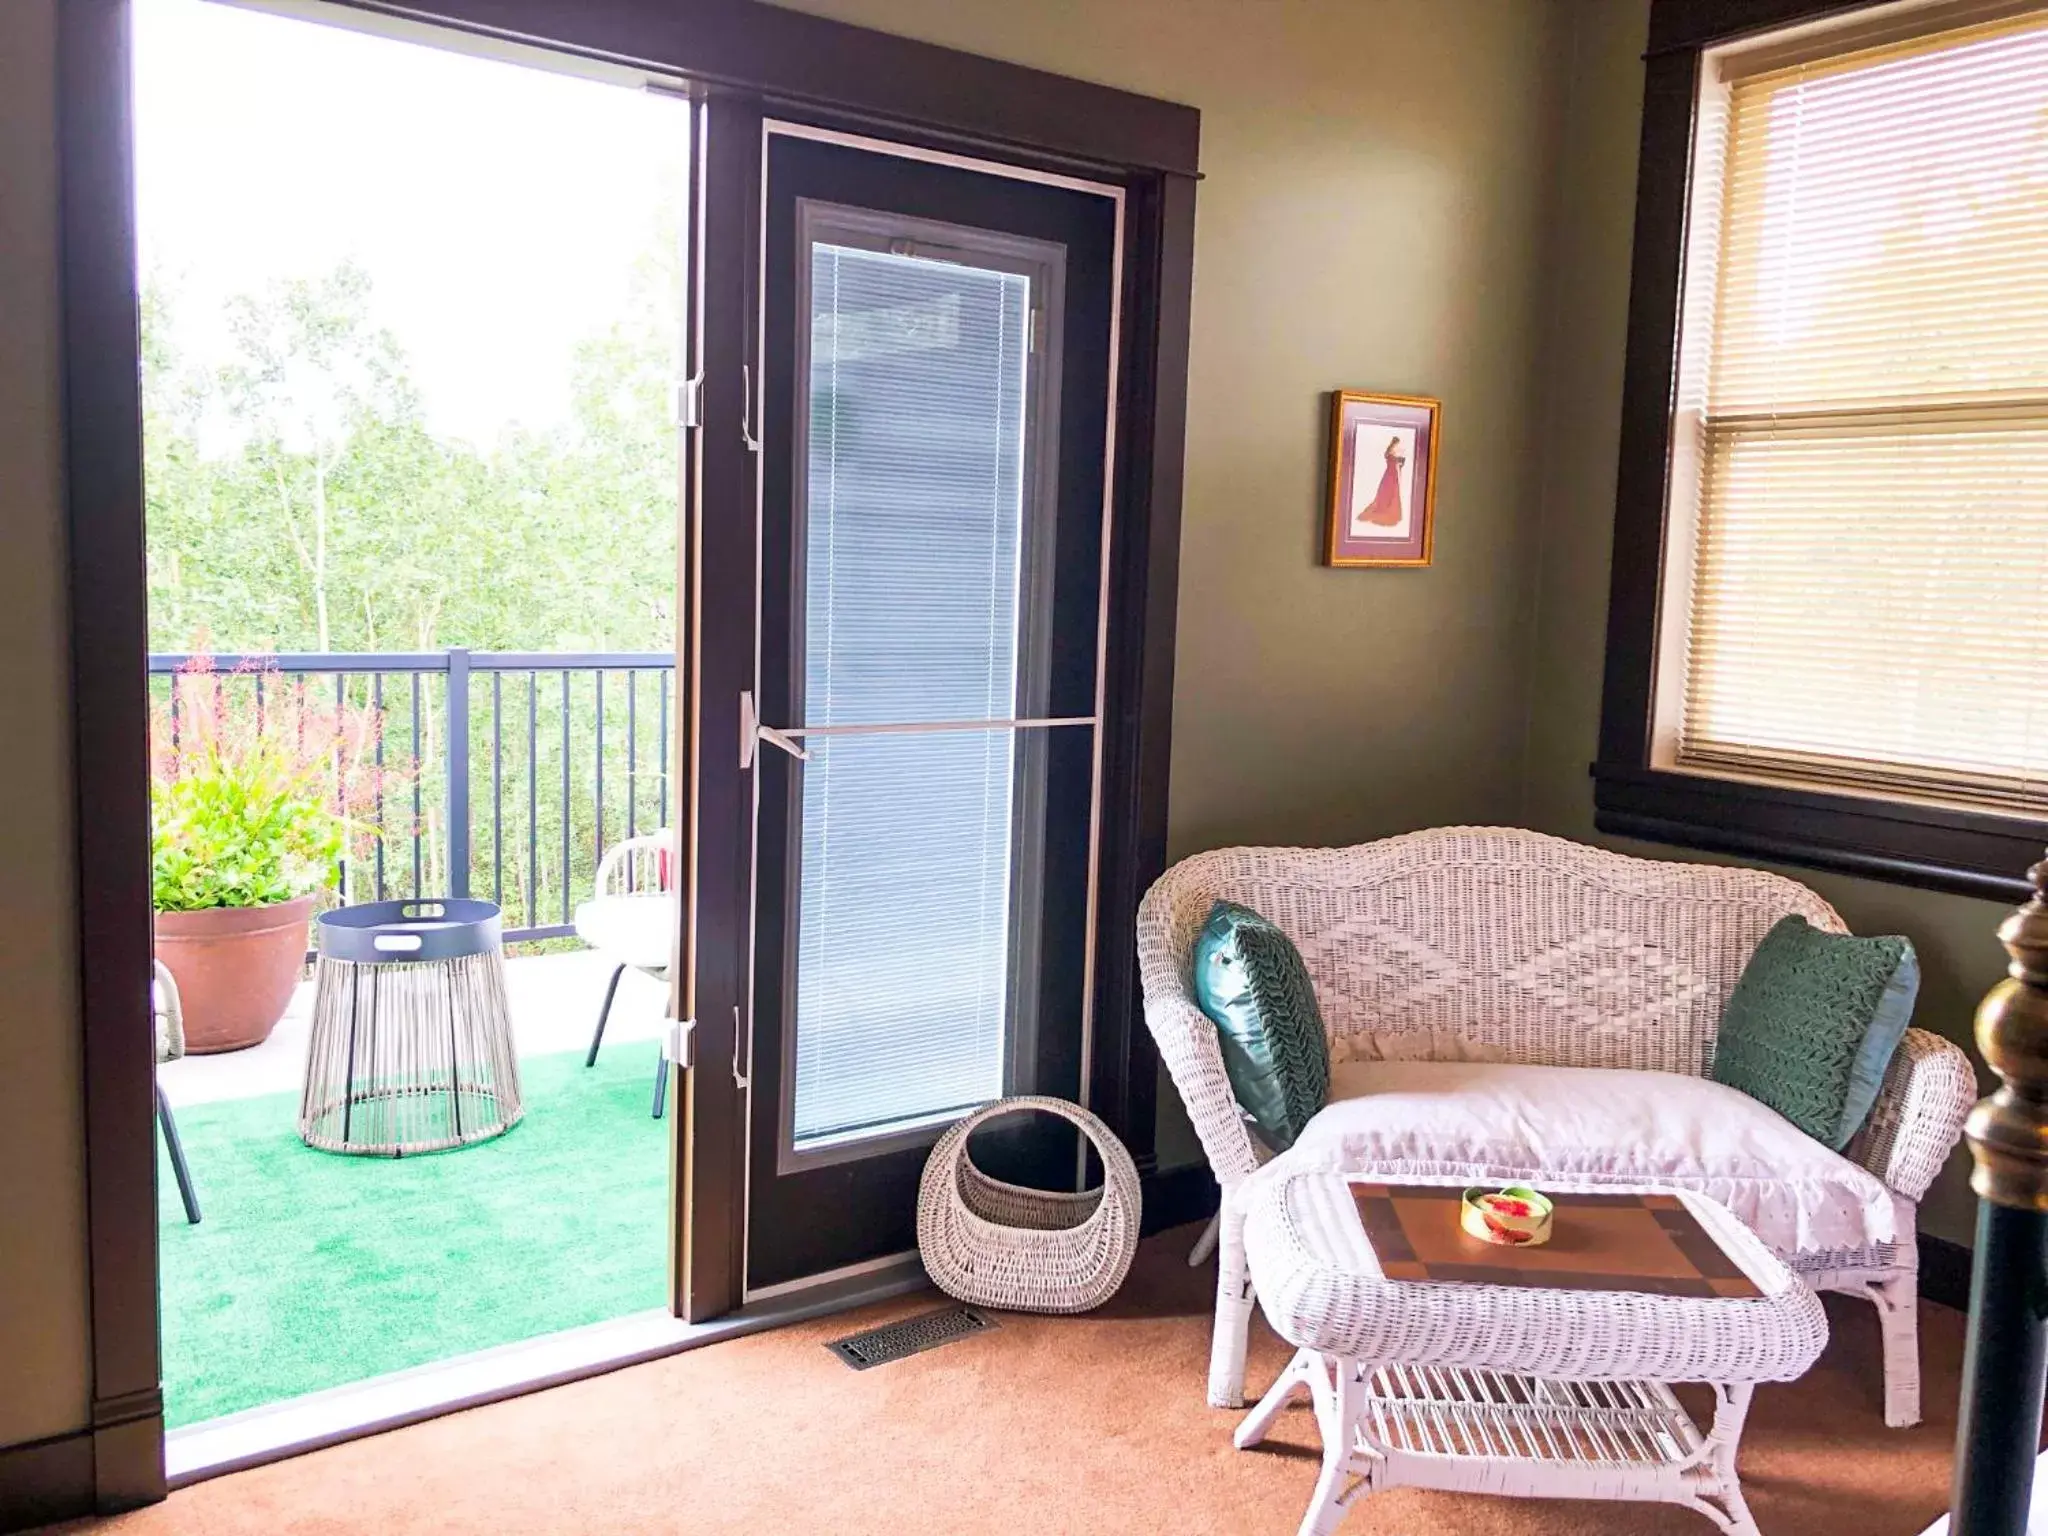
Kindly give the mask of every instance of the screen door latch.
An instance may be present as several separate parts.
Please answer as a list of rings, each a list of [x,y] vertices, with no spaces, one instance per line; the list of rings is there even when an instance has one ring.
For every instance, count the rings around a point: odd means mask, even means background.
[[[694,1020],[680,1020],[672,1019],[667,1022],[666,1052],[668,1060],[676,1066],[686,1070],[695,1066],[696,1024]]]
[[[809,761],[810,752],[790,735],[759,722],[751,690],[742,690],[740,694],[740,765],[743,771],[754,766],[759,742],[765,741],[801,761]]]
[[[678,382],[675,387],[675,425],[681,429],[696,429],[702,425],[701,414],[702,390],[704,375],[701,369],[694,377]]]

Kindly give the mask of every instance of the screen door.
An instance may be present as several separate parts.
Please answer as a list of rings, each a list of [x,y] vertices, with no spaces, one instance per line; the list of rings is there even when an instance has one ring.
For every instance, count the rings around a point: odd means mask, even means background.
[[[755,1291],[912,1248],[916,1182],[932,1141],[964,1113],[1006,1093],[1080,1095],[1096,824],[1098,678],[1118,201],[1107,193],[790,129],[766,140],[758,429],[761,481],[757,688],[742,701],[756,798],[749,1085],[748,1289]],[[1070,1130],[1023,1123],[998,1126],[977,1155],[991,1172],[1023,1182],[1071,1185],[1076,1161]]]

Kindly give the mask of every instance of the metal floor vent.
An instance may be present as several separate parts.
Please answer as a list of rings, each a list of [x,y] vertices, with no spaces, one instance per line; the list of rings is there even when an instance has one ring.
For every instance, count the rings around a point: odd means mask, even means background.
[[[910,1356],[997,1326],[995,1320],[974,1307],[956,1305],[917,1315],[837,1340],[825,1346],[852,1368],[863,1370]]]

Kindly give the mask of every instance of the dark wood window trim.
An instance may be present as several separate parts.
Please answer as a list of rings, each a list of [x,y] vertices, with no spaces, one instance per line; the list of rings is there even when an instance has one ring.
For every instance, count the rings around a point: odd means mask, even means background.
[[[1644,95],[1602,715],[1595,776],[1595,825],[1603,832],[1681,846],[1719,850],[2007,901],[2025,898],[2024,872],[2048,840],[2048,820],[2003,817],[1918,803],[1727,780],[1657,768],[1651,759],[1651,727],[1665,564],[1671,418],[1698,74],[1702,50],[1750,33],[1860,8],[1861,0],[1653,0]]]
[[[1199,114],[1194,109],[743,0],[336,0],[376,15],[590,59],[628,64],[786,116],[865,127],[909,142],[964,147],[1043,169],[1080,168],[1127,189],[1125,369],[1119,397],[1118,554],[1110,575],[1120,621],[1109,682],[1094,1093],[1096,1106],[1152,1173],[1156,1061],[1140,1015],[1132,930],[1137,897],[1163,868]],[[164,1496],[151,1065],[147,1022],[150,937],[145,685],[146,615],[129,102],[128,0],[59,0],[60,157],[69,585],[78,807],[79,899],[92,1351],[91,1453],[52,1454],[43,1512],[121,1509]],[[726,1271],[737,1240],[683,1254],[684,1265]],[[728,1059],[707,1039],[703,1059],[722,1070]],[[742,1211],[724,1212],[736,1235]]]

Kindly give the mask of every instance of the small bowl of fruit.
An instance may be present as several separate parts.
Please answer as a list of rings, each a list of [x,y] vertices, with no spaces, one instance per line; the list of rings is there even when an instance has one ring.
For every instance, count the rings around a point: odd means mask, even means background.
[[[1548,1198],[1527,1185],[1510,1185],[1494,1192],[1467,1188],[1462,1199],[1461,1226],[1468,1235],[1491,1244],[1516,1247],[1537,1246],[1550,1240],[1554,1207]]]

